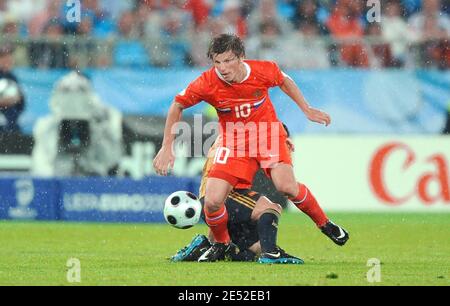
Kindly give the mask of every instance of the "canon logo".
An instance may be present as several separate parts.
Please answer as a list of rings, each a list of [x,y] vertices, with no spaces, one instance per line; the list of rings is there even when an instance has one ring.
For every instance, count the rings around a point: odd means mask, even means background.
[[[443,202],[450,205],[450,191],[448,162],[444,154],[437,153],[427,157],[422,160],[417,160],[415,152],[408,145],[398,142],[394,142],[385,145],[378,149],[372,158],[369,170],[369,179],[372,190],[377,197],[386,204],[393,206],[398,206],[403,204],[410,200],[416,195],[424,205],[432,205],[438,202]],[[410,187],[408,192],[399,197],[397,190],[392,186],[388,186],[386,176],[386,166],[395,153],[402,153],[405,157],[402,166],[398,167],[404,175],[408,175],[407,171],[414,166],[418,165],[427,166],[430,170],[423,171],[415,180],[415,185]],[[432,190],[431,185],[438,186],[438,190]]]

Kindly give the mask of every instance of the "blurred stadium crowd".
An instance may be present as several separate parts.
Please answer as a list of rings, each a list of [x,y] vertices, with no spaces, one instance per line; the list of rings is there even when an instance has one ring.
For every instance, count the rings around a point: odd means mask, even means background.
[[[150,66],[165,67],[205,66],[209,64],[205,55],[210,38],[218,33],[231,32],[238,34],[247,41],[247,57],[277,60],[283,68],[326,68],[334,66],[344,66],[368,68],[393,67],[428,67],[446,69],[450,68],[450,9],[449,0],[381,0],[381,22],[368,22],[367,15],[372,8],[366,0],[108,0],[81,0],[81,22],[69,22],[66,17],[71,8],[66,0],[0,0],[0,17],[1,41],[11,41],[16,45],[15,58],[18,66],[29,66],[39,68],[75,68],[121,66],[134,67]]]

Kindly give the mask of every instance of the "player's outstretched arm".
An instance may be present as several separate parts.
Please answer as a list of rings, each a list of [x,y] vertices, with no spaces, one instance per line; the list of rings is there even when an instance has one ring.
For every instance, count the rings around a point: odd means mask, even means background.
[[[309,120],[314,122],[328,126],[331,122],[330,116],[326,113],[320,110],[314,108],[310,106],[304,97],[299,88],[295,83],[290,77],[286,77],[284,83],[280,86],[281,90],[289,96],[300,108]]]
[[[173,150],[173,146],[175,135],[172,131],[174,131],[173,127],[181,120],[182,116],[183,109],[184,109],[182,105],[174,101],[169,109],[165,127],[163,143],[161,148],[157,155],[153,161],[153,165],[156,171],[159,175],[167,176],[169,170],[173,168],[175,160],[175,156]]]

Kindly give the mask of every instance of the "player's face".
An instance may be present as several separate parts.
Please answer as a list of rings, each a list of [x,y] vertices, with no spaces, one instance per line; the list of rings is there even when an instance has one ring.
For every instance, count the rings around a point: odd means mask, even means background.
[[[228,82],[235,82],[240,75],[242,62],[242,58],[238,57],[232,51],[228,51],[221,54],[217,54],[213,56],[214,66],[224,78]]]

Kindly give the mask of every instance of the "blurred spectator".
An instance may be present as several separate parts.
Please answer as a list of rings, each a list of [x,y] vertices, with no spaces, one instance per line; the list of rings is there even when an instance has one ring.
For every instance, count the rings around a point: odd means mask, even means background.
[[[82,39],[71,40],[69,44],[70,48],[69,61],[69,67],[78,70],[82,69],[85,67],[96,67],[99,62],[103,61],[104,55],[100,52],[96,51],[101,48],[98,42],[92,40],[93,36],[95,17],[93,12],[86,11],[85,14],[82,14],[81,22],[77,26],[75,35]]]
[[[324,69],[330,67],[330,63],[328,49],[328,44],[320,38],[320,31],[318,25],[314,23],[305,22],[300,24],[298,30],[288,37],[283,43],[285,56],[280,57],[279,62],[281,66],[296,69]]]
[[[403,18],[402,8],[399,0],[393,0],[385,4],[384,9],[384,14],[381,20],[382,32],[382,36],[390,45],[395,66],[404,66],[407,60],[408,49],[411,43],[417,41],[418,37],[409,27],[405,20]]]
[[[104,13],[110,18],[114,20],[118,20],[122,14],[126,11],[129,11],[135,8],[136,2],[135,0],[117,0],[113,1],[109,0],[100,0],[99,5],[99,6]]]
[[[355,4],[356,0],[337,0],[337,1],[332,14],[328,20],[327,23],[328,28],[333,37],[339,40],[351,40],[351,42],[347,42],[337,43],[341,52],[341,60],[347,65],[355,67],[368,67],[369,65],[368,59],[366,51],[361,43],[364,33],[364,29],[360,19],[361,15],[360,6]]]
[[[450,69],[450,41],[447,39],[442,42],[443,46],[442,50],[443,62],[444,66],[442,67],[445,69]]]
[[[0,28],[1,39],[3,38],[10,42],[15,41],[20,37],[19,29],[20,27],[19,21],[11,15],[6,15],[3,21],[3,25]],[[27,66],[29,63],[27,49],[26,45],[17,45],[14,52],[13,56],[14,58],[14,62],[16,66]]]
[[[55,1],[53,0],[7,0],[8,12],[25,24],[29,24],[28,23],[32,18],[32,17],[45,10],[48,1]]]
[[[405,12],[404,16],[407,17],[420,11],[422,5],[422,1],[428,1],[426,0],[401,0],[402,4],[405,8]]]
[[[28,32],[31,37],[37,37],[43,33],[45,28],[52,20],[59,21],[61,17],[61,1],[49,1],[46,8],[33,17],[28,26]]]
[[[83,0],[82,7],[83,10],[86,11],[91,12],[89,13],[93,14],[96,19],[102,19],[106,15],[102,8],[100,7],[99,2],[98,0]],[[115,1],[110,1],[113,2]]]
[[[110,36],[116,32],[116,27],[115,23],[109,16],[100,6],[98,0],[83,0],[81,7],[81,22],[72,22],[64,18],[62,19],[66,34],[71,34],[84,35],[88,34],[93,37],[104,38]],[[69,7],[63,4],[63,12],[64,16],[68,13]]]
[[[77,27],[76,32],[77,35],[80,36],[86,36],[84,37],[92,36],[93,32],[94,22],[95,16],[88,14],[90,15],[85,15],[81,20]]]
[[[331,12],[334,6],[335,2],[335,0],[317,0],[318,6],[325,11]],[[295,0],[298,1],[300,0]],[[320,15],[320,12],[319,13]]]
[[[190,12],[185,9],[185,2],[182,0],[171,1],[169,9],[165,10],[156,9],[151,11],[148,17],[146,27],[146,43],[151,55],[151,61],[153,65],[166,67],[171,66],[179,67],[185,65],[191,65],[192,61],[190,58],[190,45],[193,43],[187,41],[192,34],[194,27],[193,18]]]
[[[153,65],[158,66],[166,66],[169,60],[168,57],[168,53],[165,49],[165,43],[162,37],[164,17],[165,17],[163,10],[156,7],[151,7],[147,2],[142,2],[139,6],[138,11],[140,12],[143,31],[145,38],[146,44],[149,51],[150,57],[150,61]]]
[[[186,9],[191,12],[194,22],[196,28],[203,25],[208,22],[208,20],[210,13],[212,2],[207,0],[187,0],[185,6]]]
[[[184,9],[184,0],[174,0],[171,8],[165,11],[165,19],[163,23],[162,30],[163,35],[172,38],[180,38],[186,35],[186,33],[192,29],[193,21],[191,14]]]
[[[18,124],[18,120],[25,107],[25,99],[16,77],[12,71],[14,64],[14,60],[13,55],[14,49],[11,44],[3,43],[0,47],[0,132],[5,133],[3,132],[13,133],[20,132],[20,128]]]
[[[147,5],[145,3],[141,3],[133,10],[128,10],[130,11],[134,11],[135,17],[135,22],[134,27],[136,30],[136,34],[141,38],[145,38],[145,36],[150,33],[147,33],[148,27],[147,29],[147,24],[152,13],[152,9]],[[159,25],[154,29],[155,33],[159,33]]]
[[[4,18],[3,23],[3,25],[1,29],[2,36],[11,37],[11,38],[15,38],[20,35],[20,31],[19,33],[20,27],[20,21],[12,15],[8,15]]]
[[[415,32],[423,42],[422,47],[422,59],[425,66],[435,66],[442,68],[446,68],[447,62],[448,42],[450,35],[450,21],[448,16],[441,11],[442,5],[441,0],[428,0],[423,2],[423,7],[421,12],[414,15],[410,18],[409,22]]]
[[[276,20],[272,19],[267,19],[260,24],[259,32],[258,35],[255,35],[250,38],[247,43],[247,56],[250,58],[265,60],[277,60],[281,58],[283,53],[282,47],[282,43],[281,30],[279,25]]]
[[[428,0],[423,2],[423,6],[422,11],[412,16],[409,20],[409,22],[413,29],[417,34],[425,39],[439,39],[447,37],[447,39],[450,34],[450,22],[449,18],[446,14],[441,11],[442,5],[441,0]]]
[[[320,34],[327,34],[327,30],[325,26],[319,21],[318,16],[318,8],[316,0],[305,0],[303,1],[297,1],[296,3],[295,12],[292,21],[295,29],[299,29],[301,25],[306,23],[311,25],[314,24],[320,30]]]
[[[183,2],[179,0],[175,2],[176,7],[166,12],[162,28],[162,38],[166,43],[164,47],[169,56],[167,65],[177,67],[189,64],[190,60],[188,56],[190,52],[188,44],[183,40],[188,34],[191,29],[192,21],[190,14],[183,10]]]
[[[82,5],[83,11],[83,15],[89,17],[90,25],[84,25],[85,28],[80,31],[88,34],[87,29],[88,27],[90,31],[94,37],[102,38],[107,37],[113,34],[116,30],[115,23],[104,9],[100,5],[99,0],[84,0]],[[79,26],[83,27],[83,23]]]
[[[365,11],[368,7],[367,4],[369,2],[362,0],[346,0],[351,16],[352,16],[359,19],[364,28],[364,26],[367,21],[366,14],[365,16]]]
[[[367,48],[369,54],[370,66],[372,68],[381,68],[394,67],[395,65],[392,55],[391,49],[389,43],[385,42],[378,42],[382,37],[382,32],[380,23],[369,23],[366,29],[366,34],[370,39],[376,41],[369,41]]]
[[[247,28],[247,22],[243,17],[241,13],[241,6],[239,0],[225,0],[223,8],[223,14],[219,17],[225,28],[225,33],[233,33],[244,39],[246,38],[248,29]]]
[[[277,9],[277,0],[260,0],[256,6],[247,18],[249,31],[250,36],[259,35],[260,31],[260,26],[267,21],[271,20],[275,22],[279,28],[280,34],[287,34],[291,29],[289,25],[281,16]]]
[[[7,0],[0,0],[0,29],[3,26],[4,20],[8,13],[7,8]]]
[[[158,10],[166,10],[170,7],[171,3],[174,0],[137,0],[137,2],[142,3],[146,5],[153,10],[155,9]]]
[[[268,41],[275,41],[270,36],[276,33],[283,39],[303,41],[318,30],[318,35],[330,35],[338,41],[331,49],[330,57],[332,65],[346,65],[355,67],[386,66],[388,48],[380,44],[367,48],[364,34],[372,34],[389,42],[392,60],[389,65],[405,66],[420,58],[422,66],[449,68],[450,54],[449,40],[450,32],[450,22],[447,13],[450,0],[382,0],[381,37],[378,27],[368,24],[365,15],[367,1],[357,0],[116,0],[82,0],[82,23],[68,22],[65,16],[69,8],[61,0],[0,0],[0,25],[2,36],[26,37],[27,33],[33,38],[39,39],[44,32],[58,34],[58,39],[65,40],[71,54],[69,63],[62,66],[77,67],[107,65],[113,56],[119,66],[141,66],[150,63],[157,66],[205,65],[209,63],[204,57],[204,51],[211,37],[216,33],[232,32],[251,42],[250,55],[257,53],[268,58],[279,51]],[[53,57],[49,50],[57,50],[52,46],[44,52],[34,51],[38,58],[32,57],[33,66],[54,68],[63,65],[44,58]],[[65,34],[73,34],[83,37],[76,42],[62,37],[55,26],[43,31],[49,23],[58,20],[63,26]],[[15,62],[21,66],[27,63],[24,51],[29,50],[31,42],[19,45],[14,56],[22,58]],[[117,36],[122,40],[110,51],[113,46],[106,38]],[[263,23],[269,34],[261,34],[260,29]],[[254,48],[259,45],[263,46],[259,52]],[[411,15],[408,25],[404,19]],[[323,43],[317,48],[322,50]]]
[[[260,4],[261,0],[241,0],[240,3],[241,8],[241,12],[242,16],[247,19],[250,14],[256,9],[259,4]],[[275,2],[278,2],[278,0],[275,0]],[[216,2],[216,3],[220,1],[221,0],[217,1]]]
[[[125,11],[121,16],[118,22],[118,33],[121,38],[130,39],[135,39],[139,38],[139,33],[136,21],[136,15],[134,11]]]
[[[149,64],[149,59],[148,54],[143,44],[139,39],[139,29],[136,20],[136,13],[133,11],[127,11],[122,14],[118,26],[120,38],[121,39],[115,46],[113,57],[115,65],[132,67],[139,66],[145,66]]]
[[[145,36],[148,38],[159,38],[161,34],[162,29],[162,25],[164,17],[163,11],[161,9],[153,8],[152,8],[145,3],[141,3],[138,10],[144,12],[147,17],[146,16],[145,25]],[[143,12],[142,15],[144,15]]]
[[[31,66],[35,68],[68,68],[68,50],[67,45],[58,40],[63,36],[64,32],[63,25],[57,20],[52,20],[46,24],[42,33],[47,40],[40,40],[31,43],[29,48],[30,62]]]
[[[320,23],[324,25],[326,32],[327,30],[325,24],[329,17],[331,13],[335,3],[335,0],[317,0],[316,2],[318,7],[317,12],[317,17]]]
[[[195,31],[192,31],[190,37],[190,41],[196,42],[191,46],[190,57],[192,61],[193,65],[205,67],[210,65],[211,63],[206,55],[212,37],[216,36],[224,32],[223,22],[222,24],[217,18],[210,18],[206,23],[196,28]]]

